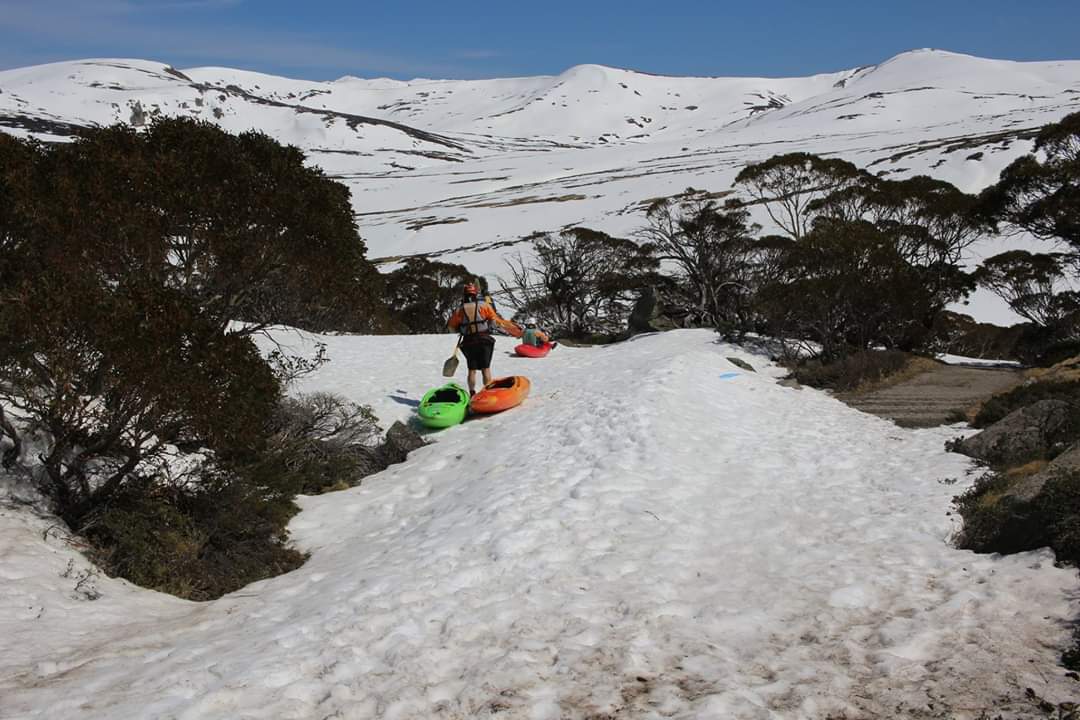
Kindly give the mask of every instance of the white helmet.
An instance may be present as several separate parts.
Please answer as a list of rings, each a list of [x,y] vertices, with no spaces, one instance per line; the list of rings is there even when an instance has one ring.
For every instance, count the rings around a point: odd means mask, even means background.
[[[527,327],[530,326],[536,326],[537,322],[535,317],[530,316],[526,318],[525,323]]]

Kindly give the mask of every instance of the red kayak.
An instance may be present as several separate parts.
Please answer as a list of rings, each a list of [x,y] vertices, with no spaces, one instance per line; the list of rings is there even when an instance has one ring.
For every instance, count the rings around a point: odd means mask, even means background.
[[[523,357],[536,358],[546,357],[554,346],[553,342],[547,342],[540,346],[536,346],[528,344],[519,344],[514,349],[515,353]]]

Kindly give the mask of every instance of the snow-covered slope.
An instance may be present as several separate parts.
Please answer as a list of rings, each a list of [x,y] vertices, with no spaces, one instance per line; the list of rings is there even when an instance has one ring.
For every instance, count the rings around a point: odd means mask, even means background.
[[[954,429],[910,431],[848,408],[820,392],[779,387],[777,368],[702,331],[681,331],[597,349],[560,348],[543,362],[511,358],[500,341],[495,370],[528,373],[534,392],[522,407],[438,433],[434,443],[354,490],[307,498],[291,527],[296,543],[313,554],[303,568],[205,604],[186,603],[104,578],[80,585],[87,563],[26,511],[0,506],[0,712],[4,718],[324,718],[465,719],[946,717],[975,718],[983,709],[1013,717],[1042,717],[1024,688],[1055,703],[1069,699],[1076,686],[1056,664],[1080,590],[1075,571],[1056,568],[1048,552],[980,557],[948,546],[955,524],[946,511],[969,462],[941,448]],[[437,381],[450,336],[356,337],[325,337],[332,361],[306,384],[374,404],[384,422],[407,417],[423,391]],[[741,371],[725,358],[735,356],[754,363],[759,373]]]
[[[531,232],[582,223],[614,233],[629,233],[641,224],[642,203],[692,187],[715,192],[727,191],[740,167],[781,152],[802,151],[841,156],[890,178],[929,173],[973,192],[994,181],[1004,165],[1028,149],[1036,128],[1080,109],[1080,61],[1025,63],[984,59],[940,51],[922,50],[901,54],[879,65],[803,78],[675,78],[591,65],[573,67],[558,76],[475,81],[362,79],[347,77],[331,82],[300,81],[223,68],[176,69],[148,61],[90,60],[0,72],[0,130],[49,138],[65,137],[76,127],[121,121],[139,123],[155,114],[199,116],[234,131],[256,128],[304,149],[311,160],[349,185],[371,256],[388,260],[422,253],[464,263],[481,274],[500,272],[506,254],[521,249],[514,243]],[[971,259],[1001,251],[1004,240],[978,249]]]

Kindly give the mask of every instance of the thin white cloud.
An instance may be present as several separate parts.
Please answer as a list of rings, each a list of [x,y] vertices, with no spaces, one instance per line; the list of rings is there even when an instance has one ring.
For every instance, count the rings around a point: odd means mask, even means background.
[[[22,13],[31,17],[39,17],[50,18],[54,21],[62,21],[65,16],[137,15],[163,11],[213,10],[234,7],[244,4],[247,0],[93,0],[93,2],[80,2],[76,0],[3,0],[0,4],[0,10],[4,13]]]
[[[453,57],[468,60],[482,60],[502,57],[503,53],[495,50],[479,49],[473,49],[469,50],[463,50],[453,53]]]
[[[383,74],[418,77],[469,77],[476,70],[453,62],[438,62],[332,45],[318,37],[304,34],[261,31],[243,26],[200,23],[198,27],[181,23],[154,22],[146,15],[151,10],[218,9],[239,4],[242,0],[164,0],[139,4],[128,0],[104,0],[92,3],[58,0],[43,2],[0,0],[0,45],[6,30],[15,33],[28,46],[35,46],[34,52],[26,51],[26,61],[13,60],[14,52],[3,53],[8,65],[40,63],[42,56],[69,59],[88,56],[135,57],[185,65],[208,64],[232,64],[249,67],[271,67],[310,71],[327,71],[327,76]],[[457,60],[495,57],[482,51],[480,55],[457,56]]]

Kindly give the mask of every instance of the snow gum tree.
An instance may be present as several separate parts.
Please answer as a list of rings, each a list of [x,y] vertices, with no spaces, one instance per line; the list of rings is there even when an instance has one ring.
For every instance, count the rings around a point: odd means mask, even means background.
[[[736,333],[748,329],[750,298],[754,291],[759,259],[759,244],[754,241],[753,234],[761,228],[749,222],[749,212],[736,205],[720,208],[710,199],[702,199],[690,191],[674,198],[656,201],[646,211],[646,224],[638,233],[644,247],[662,263],[668,263],[676,269],[677,285],[692,322]]]
[[[543,233],[532,236],[532,254],[528,259],[520,255],[508,262],[509,278],[501,283],[503,298],[522,315],[534,315],[547,328],[565,335],[580,337],[599,332],[610,332],[623,327],[638,290],[659,281],[656,273],[657,263],[648,250],[629,240],[614,237],[580,226],[558,233]]]
[[[895,237],[885,230],[866,221],[853,221],[824,218],[815,223],[813,230],[800,241],[789,244],[781,253],[773,280],[762,287],[756,300],[768,331],[780,337],[809,341],[819,346],[823,360],[831,361],[875,345],[906,350],[918,349],[929,329],[922,320],[941,306],[945,299],[927,289],[919,269],[906,260]]]
[[[1004,299],[1017,314],[1030,320],[1041,330],[1040,344],[1047,350],[1059,345],[1061,354],[1075,353],[1075,343],[1080,337],[1080,242],[1080,113],[1073,113],[1060,121],[1046,126],[1036,136],[1033,154],[1020,157],[1002,171],[999,181],[981,194],[982,207],[987,216],[1012,232],[1026,232],[1038,238],[1061,243],[1063,252],[1037,254],[1017,251],[1009,252],[988,259],[979,272],[980,283]]]
[[[838,159],[829,159],[801,152],[775,156],[762,162],[749,165],[736,176],[735,185],[749,197],[751,203],[763,205],[770,219],[789,237],[798,241],[808,233],[821,208],[816,203],[831,195],[839,199],[841,190],[867,180],[870,176],[849,162]]]
[[[975,273],[977,281],[1003,298],[1018,315],[1043,328],[1060,328],[1062,332],[1067,332],[1065,326],[1080,307],[1080,296],[1077,292],[1060,290],[1066,278],[1068,257],[1062,253],[1032,253],[1022,250],[1014,250],[988,258]],[[1080,328],[1070,328],[1074,332]]]
[[[1034,153],[1020,157],[1003,170],[997,184],[984,191],[982,198],[993,217],[1014,229],[1026,231],[1042,239],[1063,241],[1074,253],[1080,253],[1080,112],[1066,116],[1059,122],[1048,125],[1041,130],[1035,140]]]
[[[749,197],[744,206],[763,205],[768,215],[793,242],[785,247],[777,244],[771,256],[780,272],[766,271],[758,306],[764,324],[797,339],[811,339],[835,357],[876,344],[907,350],[919,350],[930,342],[933,326],[948,304],[964,298],[973,287],[971,276],[961,268],[969,248],[992,229],[980,212],[978,199],[945,182],[922,176],[899,181],[880,179],[844,161],[795,152],[746,167],[738,176],[735,184]]]

